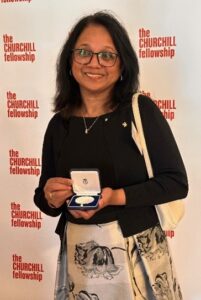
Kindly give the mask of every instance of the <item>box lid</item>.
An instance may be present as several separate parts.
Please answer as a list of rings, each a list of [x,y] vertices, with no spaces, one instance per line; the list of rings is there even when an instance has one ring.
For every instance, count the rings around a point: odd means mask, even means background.
[[[96,195],[101,192],[101,190],[99,174],[98,170],[71,170],[70,175],[71,173],[71,178],[73,181],[73,190],[75,194],[80,195]]]

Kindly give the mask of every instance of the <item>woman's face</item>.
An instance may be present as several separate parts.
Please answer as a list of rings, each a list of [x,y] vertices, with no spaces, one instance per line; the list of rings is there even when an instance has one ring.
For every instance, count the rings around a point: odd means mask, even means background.
[[[120,61],[118,56],[115,63],[113,66],[101,66],[99,63],[96,55],[93,55],[91,61],[87,64],[81,64],[72,59],[72,72],[75,79],[79,83],[81,93],[83,96],[87,93],[94,94],[101,93],[110,94],[116,82],[119,78],[121,74]],[[78,38],[76,43],[74,49],[80,49],[89,50],[93,52],[107,52],[118,53],[115,47],[112,39],[109,33],[104,26],[98,25],[88,25],[83,31]]]

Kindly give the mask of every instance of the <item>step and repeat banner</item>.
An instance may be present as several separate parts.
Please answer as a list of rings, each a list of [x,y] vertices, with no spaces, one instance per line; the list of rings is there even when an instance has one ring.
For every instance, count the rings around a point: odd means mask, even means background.
[[[100,10],[111,10],[127,29],[138,56],[140,64],[140,73],[141,91],[150,96],[159,107],[172,128],[182,154],[188,173],[190,188],[189,196],[186,200],[186,215],[176,231],[166,232],[171,246],[185,300],[201,300],[200,276],[201,258],[201,241],[200,237],[201,219],[201,203],[200,199],[201,165],[200,153],[201,141],[200,119],[201,113],[201,24],[200,17],[201,5],[200,1],[180,0],[163,1],[159,0],[104,0],[100,1],[92,0],[57,1],[53,0],[0,0],[0,132],[1,136],[0,157],[1,161],[0,178],[0,300],[53,300],[56,263],[59,247],[59,239],[54,232],[58,218],[49,217],[40,212],[33,202],[33,196],[41,171],[41,155],[43,136],[48,122],[52,115],[52,103],[55,90],[55,66],[57,57],[62,45],[72,26],[81,16]]]

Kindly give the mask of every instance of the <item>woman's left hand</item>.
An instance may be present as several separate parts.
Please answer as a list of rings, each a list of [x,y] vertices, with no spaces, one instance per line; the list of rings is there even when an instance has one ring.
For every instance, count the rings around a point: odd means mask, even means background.
[[[100,210],[107,206],[112,205],[125,205],[126,201],[124,190],[122,189],[113,190],[112,188],[107,187],[102,189],[101,197],[98,204],[98,208],[97,208],[93,210],[70,210],[69,208],[69,212],[76,218],[82,218],[86,220],[90,219],[93,215],[94,215]]]

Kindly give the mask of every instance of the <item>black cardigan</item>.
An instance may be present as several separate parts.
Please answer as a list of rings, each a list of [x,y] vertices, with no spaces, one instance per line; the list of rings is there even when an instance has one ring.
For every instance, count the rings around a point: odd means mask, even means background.
[[[148,179],[143,158],[131,137],[131,121],[133,118],[131,104],[118,108],[113,114],[111,119],[103,124],[105,116],[101,119],[107,146],[109,149],[114,166],[115,178],[121,178],[119,185],[115,188],[124,188],[126,199],[126,206],[112,206],[113,212],[108,216],[107,211],[111,211],[111,206],[104,209],[107,217],[104,217],[104,211],[96,215],[91,219],[87,221],[80,219],[74,221],[78,223],[98,223],[110,221],[117,219],[119,223],[124,236],[129,236],[139,232],[157,224],[158,220],[154,205],[186,197],[188,189],[188,183],[185,168],[174,138],[167,122],[158,108],[149,98],[141,95],[139,101],[140,110],[148,149],[154,172],[154,178]],[[44,196],[43,188],[48,178],[59,176],[64,177],[65,175],[61,166],[65,164],[63,154],[66,147],[70,147],[68,140],[69,122],[63,119],[59,113],[56,113],[50,121],[44,137],[42,160],[42,171],[38,187],[35,191],[34,200],[35,204],[46,214],[52,216],[56,216],[61,215],[56,231],[62,238],[65,224],[67,220],[73,218],[67,213],[66,204],[57,209],[49,207]],[[126,164],[127,171],[126,174],[122,174],[122,164]],[[124,177],[126,177],[126,181],[122,184]],[[122,126],[123,123],[128,126]]]

